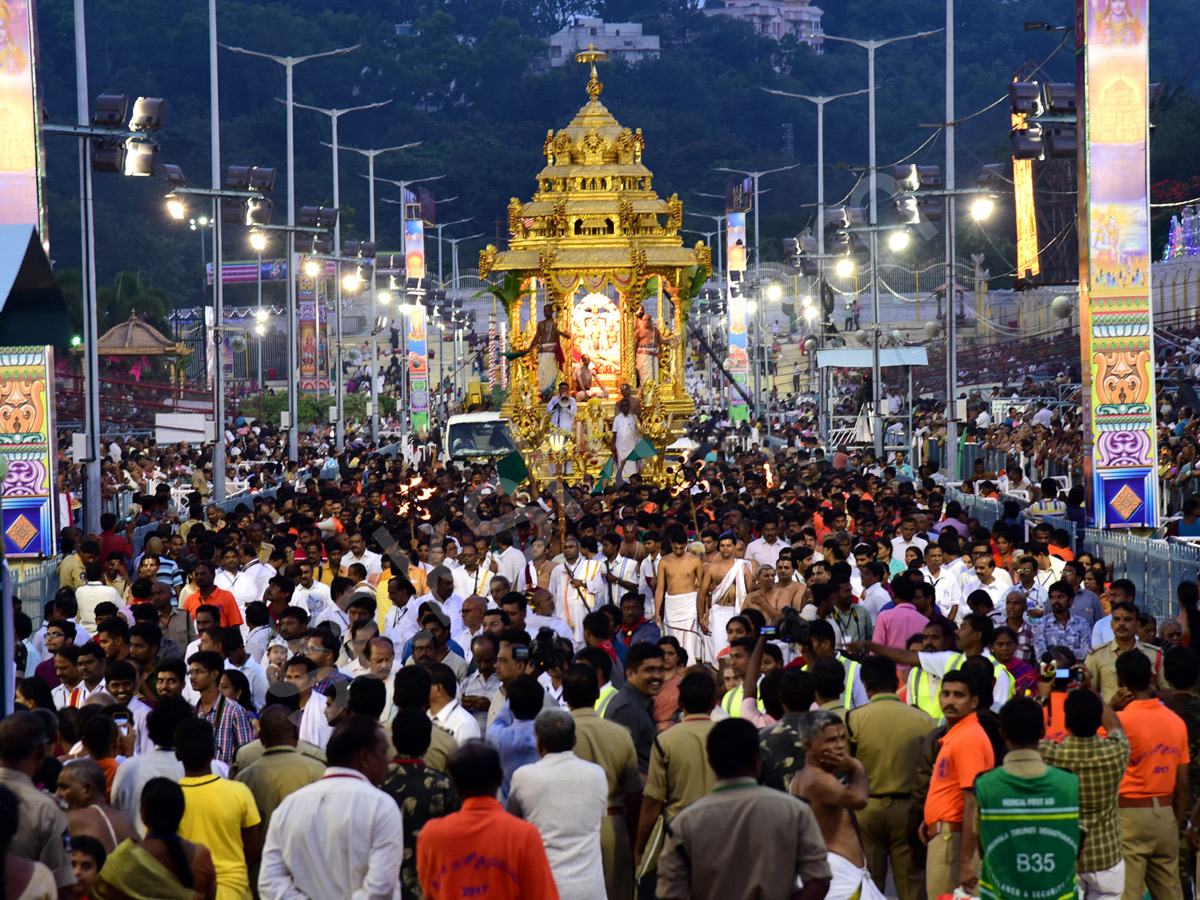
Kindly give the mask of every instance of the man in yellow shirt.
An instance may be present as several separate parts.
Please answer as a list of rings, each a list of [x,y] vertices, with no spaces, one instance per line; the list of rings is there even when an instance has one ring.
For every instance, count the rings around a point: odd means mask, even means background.
[[[175,732],[175,755],[184,767],[184,777],[179,783],[185,793],[186,809],[178,831],[181,837],[208,847],[211,853],[217,878],[217,900],[252,900],[249,872],[257,866],[261,848],[260,817],[253,795],[246,785],[210,774],[214,752],[213,724],[196,716],[180,723]]]

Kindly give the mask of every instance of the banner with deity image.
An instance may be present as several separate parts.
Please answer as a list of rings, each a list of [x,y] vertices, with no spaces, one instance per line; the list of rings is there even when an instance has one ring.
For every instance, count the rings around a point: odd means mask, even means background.
[[[726,254],[728,278],[726,289],[728,299],[729,369],[734,382],[745,388],[749,382],[746,309],[744,297],[734,295],[734,273],[744,273],[746,269],[746,221],[744,212],[729,212],[727,216],[726,230],[727,250]],[[744,398],[735,390],[730,389],[730,422],[746,422],[749,418],[749,410]]]
[[[39,123],[39,90],[37,64],[36,0],[0,0],[0,225],[15,224],[35,225],[43,241],[47,241],[43,194],[44,154]]]
[[[412,429],[416,432],[427,430],[429,423],[429,393],[427,337],[425,308],[418,304],[414,306],[409,318],[409,328],[407,340],[409,363],[410,395],[410,418]]]
[[[426,271],[425,267],[424,222],[419,219],[405,220],[405,243],[406,277],[410,279],[420,279],[425,277]]]
[[[7,473],[0,488],[0,524],[6,557],[51,557],[57,552],[58,512],[54,409],[54,363],[52,346],[0,347],[0,455],[7,460]]]
[[[1086,410],[1093,452],[1085,457],[1096,527],[1153,527],[1157,525],[1154,364],[1149,223],[1148,112],[1148,0],[1077,0],[1078,83],[1084,93],[1079,108],[1080,329],[1083,390],[1090,401]]]

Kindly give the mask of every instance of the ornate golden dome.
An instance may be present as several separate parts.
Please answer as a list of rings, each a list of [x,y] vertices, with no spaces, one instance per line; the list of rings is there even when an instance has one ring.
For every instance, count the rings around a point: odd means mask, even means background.
[[[647,267],[685,267],[697,265],[697,251],[684,247],[679,233],[682,226],[682,203],[676,195],[661,200],[652,188],[653,174],[641,161],[645,144],[641,129],[624,128],[598,98],[603,88],[594,65],[606,55],[592,48],[577,55],[577,61],[592,63],[587,90],[590,98],[566,128],[548,132],[542,148],[547,164],[537,176],[537,192],[528,203],[512,197],[508,209],[510,249],[486,260],[485,269],[495,271],[538,269],[544,265],[548,251],[554,253],[551,268],[566,268],[628,265],[631,246],[646,254]]]

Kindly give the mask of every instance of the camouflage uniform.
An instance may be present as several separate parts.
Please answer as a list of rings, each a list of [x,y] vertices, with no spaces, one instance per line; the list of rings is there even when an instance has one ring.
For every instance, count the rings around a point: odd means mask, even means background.
[[[458,811],[461,805],[449,778],[419,760],[397,759],[391,762],[382,789],[396,800],[402,814],[404,829],[404,847],[400,875],[403,900],[422,900],[423,896],[418,876],[415,853],[418,834],[428,821]]]
[[[793,776],[805,765],[805,750],[798,731],[798,725],[804,713],[786,713],[777,724],[760,729],[760,748],[763,764],[762,785],[788,793]]]

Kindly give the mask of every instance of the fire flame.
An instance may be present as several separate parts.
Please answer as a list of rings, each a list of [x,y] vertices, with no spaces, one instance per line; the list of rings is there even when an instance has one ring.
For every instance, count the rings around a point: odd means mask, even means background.
[[[763,466],[766,480],[766,486],[768,490],[773,487],[775,480],[770,464],[765,462]]]

